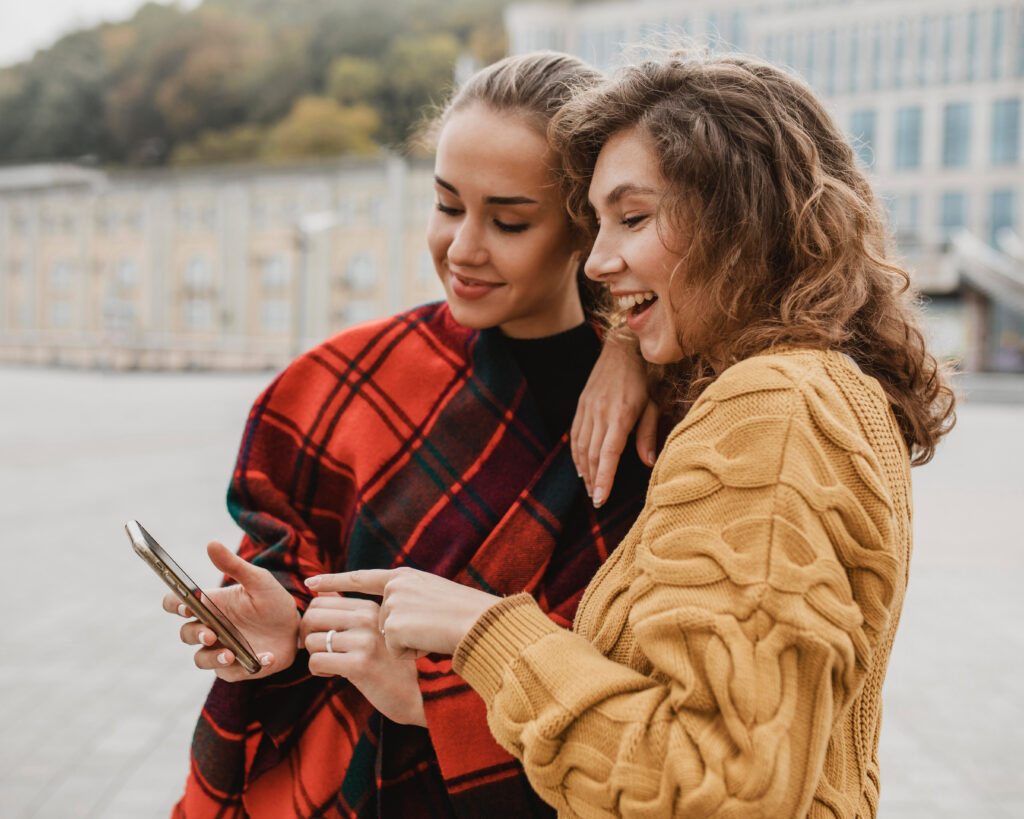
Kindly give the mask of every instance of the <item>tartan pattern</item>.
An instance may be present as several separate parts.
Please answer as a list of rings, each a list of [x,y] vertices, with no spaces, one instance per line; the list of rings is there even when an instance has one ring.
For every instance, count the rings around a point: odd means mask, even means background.
[[[555,621],[569,626],[585,586],[640,511],[649,472],[627,446],[611,498],[595,511],[572,464],[566,435],[551,441],[523,378],[495,330],[475,331],[456,325],[443,301],[346,330],[296,360],[269,386],[251,410],[228,495],[229,509],[244,531],[240,555],[274,572],[304,610],[309,598],[301,579],[322,572],[410,565],[501,595],[530,591]],[[483,702],[451,668],[451,658],[430,656],[417,661],[429,729],[395,724],[381,716],[346,679],[311,677],[302,651],[291,668],[268,679],[229,684],[216,680],[197,723],[185,795],[173,811],[176,817],[400,817],[549,816],[554,814],[531,790],[521,766],[490,737]]]

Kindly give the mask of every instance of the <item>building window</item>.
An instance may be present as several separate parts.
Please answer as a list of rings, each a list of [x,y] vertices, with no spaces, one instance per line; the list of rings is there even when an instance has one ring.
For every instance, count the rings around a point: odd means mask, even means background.
[[[815,86],[817,83],[817,61],[816,38],[816,32],[810,30],[805,37],[805,48],[804,63],[805,69],[803,73],[809,85]]]
[[[127,258],[123,258],[118,261],[115,269],[115,281],[118,287],[122,289],[129,289],[135,286],[139,277],[139,273],[138,266],[133,259]]]
[[[973,82],[976,78],[976,68],[978,56],[980,14],[976,11],[971,11],[968,16],[967,35],[966,70],[966,79]]]
[[[995,101],[993,106],[992,129],[992,163],[997,165],[1017,163],[1019,157],[1020,131],[1020,99],[1011,98]]]
[[[269,210],[267,204],[262,201],[256,201],[251,204],[250,215],[252,226],[256,229],[263,229],[268,225],[269,219]]]
[[[386,210],[386,206],[387,200],[382,196],[376,196],[371,198],[369,205],[369,217],[371,225],[377,227],[381,226],[385,224]]]
[[[967,198],[964,192],[956,191],[954,192],[945,192],[942,196],[940,206],[940,233],[943,241],[949,241],[956,232],[967,225]]]
[[[277,291],[285,289],[289,282],[289,270],[285,258],[279,255],[265,257],[262,264],[261,276],[263,289],[269,291]]]
[[[967,165],[969,160],[969,138],[971,107],[969,103],[954,103],[944,106],[943,164],[948,167],[958,167]]]
[[[923,115],[921,106],[909,106],[898,109],[896,121],[897,126],[895,167],[899,169],[912,169],[920,166],[921,156],[922,121]]]
[[[189,299],[185,301],[183,308],[184,327],[189,330],[205,330],[210,328],[212,324],[212,305],[207,299]]]
[[[28,220],[26,216],[23,212],[15,210],[11,214],[11,228],[13,232],[18,235],[22,235],[28,233]]]
[[[943,17],[942,59],[940,60],[943,83],[947,83],[951,82],[955,45],[954,35],[955,31],[953,15],[948,14]]]
[[[72,306],[70,301],[64,300],[50,302],[49,309],[49,323],[52,328],[66,328],[71,325],[72,311]]]
[[[835,28],[830,28],[826,34],[826,69],[825,90],[826,94],[830,96],[835,95],[837,88],[838,58],[838,36]]]
[[[368,253],[363,252],[354,254],[349,261],[346,277],[347,284],[354,290],[367,290],[372,288],[376,281],[376,267],[373,257]]]
[[[894,56],[893,86],[900,89],[905,83],[906,77],[908,73],[908,51],[907,47],[908,25],[906,21],[900,20],[897,24],[895,37]]]
[[[744,12],[740,11],[734,11],[731,20],[731,43],[733,50],[742,51],[746,48],[746,20]]]
[[[897,243],[903,252],[910,254],[919,249],[920,243],[920,194],[904,194],[892,197],[887,200],[890,219]]]
[[[852,93],[859,90],[860,54],[860,42],[859,29],[855,28],[850,32],[849,45],[849,62],[848,91]]]
[[[993,191],[990,199],[989,218],[990,232],[989,241],[993,246],[997,246],[999,232],[1005,228],[1013,229],[1015,222],[1015,198],[1013,190],[1006,189]]]
[[[1019,8],[1017,11],[1017,22],[1016,26],[1017,34],[1015,68],[1015,76],[1019,78],[1024,76],[1024,9]]]
[[[355,213],[356,209],[354,200],[348,196],[343,196],[338,199],[335,210],[336,220],[337,225],[343,227],[351,226],[355,221]]]
[[[72,280],[73,272],[71,263],[66,260],[56,260],[51,266],[50,271],[49,282],[51,290],[58,292],[65,292],[70,289]]]
[[[998,79],[1002,77],[1005,54],[1006,34],[1006,9],[998,8],[993,11],[992,30],[991,73],[991,79]]]
[[[851,119],[851,141],[859,159],[865,166],[870,167],[874,166],[874,154],[876,118],[876,112],[872,110],[861,110],[853,112]]]
[[[883,30],[881,24],[875,24],[872,37],[871,52],[871,63],[870,67],[871,77],[871,90],[879,90],[882,86],[882,73],[884,60],[883,55]]]
[[[922,86],[927,85],[930,79],[931,73],[930,35],[932,22],[930,18],[925,17],[920,20],[918,36],[918,50],[917,83]]]
[[[186,266],[184,277],[185,288],[194,291],[206,291],[212,286],[212,278],[210,266],[208,262],[204,257],[196,256],[189,260]]]
[[[283,299],[274,299],[264,301],[261,307],[261,325],[264,332],[277,333],[285,332],[289,328],[290,320],[290,303]]]

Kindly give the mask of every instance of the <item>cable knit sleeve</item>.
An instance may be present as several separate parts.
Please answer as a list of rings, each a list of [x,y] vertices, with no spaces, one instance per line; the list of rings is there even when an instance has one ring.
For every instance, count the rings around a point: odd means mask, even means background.
[[[883,471],[844,392],[819,370],[791,372],[769,360],[738,364],[710,388],[671,437],[658,462],[644,514],[587,594],[577,634],[555,627],[526,596],[508,598],[481,619],[459,647],[455,668],[484,696],[496,739],[520,758],[537,792],[568,816],[798,816],[806,813],[822,771],[830,737],[839,717],[864,685],[874,648],[889,619],[895,579],[901,570],[893,548],[894,510]]]

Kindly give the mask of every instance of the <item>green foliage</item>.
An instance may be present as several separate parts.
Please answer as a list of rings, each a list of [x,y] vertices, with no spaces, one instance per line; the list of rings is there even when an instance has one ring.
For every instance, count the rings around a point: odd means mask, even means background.
[[[266,139],[266,132],[257,125],[243,124],[221,132],[205,132],[194,142],[180,144],[174,149],[171,159],[173,165],[189,165],[219,163],[243,160],[254,160],[260,157],[263,152]]]
[[[380,91],[384,83],[380,66],[375,62],[368,59],[343,55],[332,62],[327,72],[327,94],[343,105],[350,105],[361,102],[370,104]]]
[[[128,21],[72,33],[25,63],[0,70],[0,163],[91,157],[106,163],[146,164],[220,162],[265,157],[277,159],[373,152],[381,145],[401,146],[429,104],[441,102],[451,86],[456,58],[467,52],[484,64],[500,57],[505,47],[500,15],[508,0],[204,0],[195,10],[149,2]]]
[[[378,149],[373,137],[380,123],[377,113],[366,105],[343,107],[334,100],[323,97],[306,96],[298,100],[287,117],[272,129],[265,144],[262,156],[271,160],[285,160],[306,157],[326,157],[348,154],[366,155],[376,153]]]

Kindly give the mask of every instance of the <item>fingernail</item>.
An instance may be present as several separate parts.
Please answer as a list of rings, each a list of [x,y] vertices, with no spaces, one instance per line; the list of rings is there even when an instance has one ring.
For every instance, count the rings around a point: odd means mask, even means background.
[[[605,493],[603,489],[597,489],[593,496],[593,505],[596,507],[600,507],[603,503],[605,499]]]
[[[320,576],[315,576],[308,578],[304,581],[306,586],[309,588],[315,588],[319,585],[321,580]]]
[[[645,456],[645,463],[649,466],[653,467],[655,462],[656,458],[655,454],[653,450],[648,450]]]
[[[223,665],[227,665],[228,661],[227,652],[225,651],[217,655],[217,661]]]
[[[177,609],[178,614],[183,617],[187,617],[186,611],[186,607],[184,604],[180,604]]]
[[[272,657],[268,652],[267,654],[263,654],[259,656],[259,660],[261,665],[266,666],[270,664]]]
[[[197,636],[200,643],[205,645],[207,639],[208,633],[204,631],[200,631]]]

